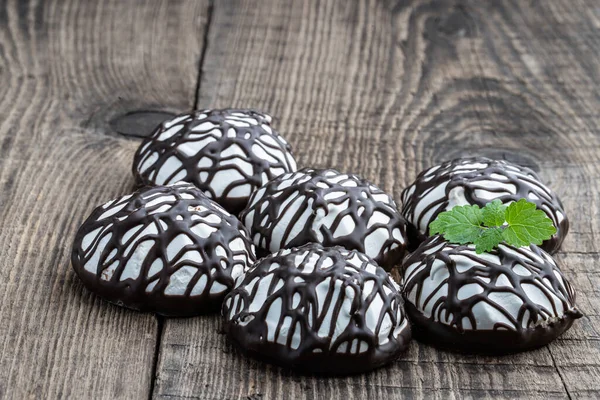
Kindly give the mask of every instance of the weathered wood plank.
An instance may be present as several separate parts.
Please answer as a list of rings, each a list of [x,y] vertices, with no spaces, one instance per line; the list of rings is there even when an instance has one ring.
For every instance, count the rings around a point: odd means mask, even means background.
[[[131,111],[151,109],[172,110],[191,108],[194,102],[198,63],[201,52],[208,5],[206,1],[72,1],[0,0],[0,322],[0,398],[149,398],[157,333],[157,319],[109,305],[84,290],[75,277],[69,262],[71,241],[80,222],[98,203],[129,191],[133,183],[129,168],[137,142],[116,137],[109,124],[110,119]]]
[[[380,1],[280,2],[274,1],[220,1],[215,3],[199,91],[199,107],[254,107],[272,112],[277,118],[277,128],[293,143],[301,166],[332,166],[364,175],[393,193],[397,200],[403,187],[424,167],[456,156],[474,154],[502,157],[534,167],[563,199],[573,223],[560,257],[566,274],[580,290],[579,303],[588,316],[551,347],[508,357],[471,357],[442,352],[417,343],[394,366],[370,374],[346,378],[304,377],[242,357],[219,335],[219,317],[165,321],[154,394],[155,398],[381,398],[456,398],[473,397],[506,398],[522,397],[537,398],[593,397],[600,395],[597,376],[600,360],[584,354],[600,331],[596,275],[589,256],[597,260],[600,199],[600,104],[595,85],[599,80],[600,39],[597,6],[593,0],[540,2],[504,1]],[[589,344],[580,346],[568,338]]]

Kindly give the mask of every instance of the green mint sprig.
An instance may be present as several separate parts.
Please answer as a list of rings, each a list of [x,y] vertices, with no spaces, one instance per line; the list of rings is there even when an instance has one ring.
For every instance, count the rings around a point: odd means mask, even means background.
[[[441,213],[429,226],[430,235],[441,234],[448,242],[462,244],[475,244],[476,253],[488,252],[503,242],[516,247],[527,246],[531,244],[541,245],[544,240],[550,239],[552,235],[557,233],[553,223],[543,211],[537,209],[535,204],[522,199],[507,206],[497,199],[482,208],[476,205],[456,206],[450,210]]]

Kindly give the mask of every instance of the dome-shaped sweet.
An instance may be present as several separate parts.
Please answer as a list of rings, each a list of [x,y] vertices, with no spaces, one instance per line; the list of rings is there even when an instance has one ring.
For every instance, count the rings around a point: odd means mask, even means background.
[[[171,186],[161,186],[143,189],[135,193],[115,199],[95,209],[79,229],[73,245],[72,264],[77,274],[90,290],[112,302],[143,311],[151,311],[170,316],[188,316],[218,309],[224,296],[233,286],[235,278],[243,273],[255,260],[253,245],[249,240],[246,230],[239,221],[193,186],[184,183]]]
[[[476,254],[474,245],[460,245],[448,243],[440,236],[434,236],[426,241],[403,262],[403,274],[404,292],[407,313],[415,327],[415,338],[441,346],[468,352],[503,353],[519,351],[542,346],[553,340],[569,328],[581,314],[575,307],[575,293],[550,255],[535,245],[518,248],[502,244],[489,253]]]
[[[235,288],[226,298],[223,306],[224,326],[229,338],[245,351],[259,358],[282,365],[308,371],[339,374],[367,371],[392,361],[406,348],[410,339],[410,327],[404,315],[402,298],[398,287],[384,270],[363,254],[338,247],[328,248],[312,243],[301,247],[282,250],[261,260],[237,280]]]
[[[152,135],[141,144],[134,157],[133,172],[138,182],[149,185],[164,185],[182,181],[192,183],[230,212],[236,214],[244,208],[252,191],[261,186],[271,179],[284,173],[296,170],[296,163],[291,153],[291,148],[284,138],[272,129],[270,116],[256,111],[235,109],[199,110],[189,114],[180,115],[171,120],[163,122]]]
[[[528,201],[536,204],[537,208],[543,210],[553,222],[557,232],[552,238],[544,242],[541,247],[552,254],[558,250],[568,231],[569,224],[561,202],[553,191],[543,184],[538,176],[533,170],[502,160],[493,160],[482,157],[456,159],[430,168],[420,173],[415,181],[402,192],[402,214],[410,224],[409,235],[412,242],[418,242],[424,240],[428,234],[428,226],[443,211],[451,210],[454,206],[475,205],[482,207],[497,198],[506,204],[524,198]]]
[[[254,242],[264,254],[276,252],[280,249],[298,246],[312,242],[319,243],[326,247],[339,245],[348,249],[359,251],[374,259],[380,266],[387,270],[400,263],[406,248],[406,222],[399,212],[393,199],[382,190],[365,180],[351,174],[344,174],[332,169],[317,170],[306,168],[293,173],[284,174],[269,182],[253,194],[246,209],[239,216],[249,231]]]

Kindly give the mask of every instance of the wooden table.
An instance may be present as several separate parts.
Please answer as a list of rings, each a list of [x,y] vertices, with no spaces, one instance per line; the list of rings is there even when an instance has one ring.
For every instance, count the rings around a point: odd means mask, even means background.
[[[600,89],[600,4],[598,0],[428,1],[366,1],[98,0],[0,0],[0,398],[70,398],[251,399],[533,398],[600,398]],[[276,117],[275,125],[291,142],[301,166],[331,166],[363,175],[392,193],[397,200],[404,186],[424,167],[458,156],[476,154],[510,159],[534,168],[563,200],[573,226],[558,257],[578,293],[578,305],[586,315],[571,330],[550,345],[536,351],[505,357],[458,356],[413,342],[408,352],[391,366],[365,375],[330,379],[299,375],[242,357],[224,340],[218,316],[170,320],[109,305],[84,289],[70,268],[69,257],[75,229],[97,204],[132,190],[131,162],[139,140],[122,134],[146,134],[165,114],[194,108],[227,106],[252,107],[268,111]]]

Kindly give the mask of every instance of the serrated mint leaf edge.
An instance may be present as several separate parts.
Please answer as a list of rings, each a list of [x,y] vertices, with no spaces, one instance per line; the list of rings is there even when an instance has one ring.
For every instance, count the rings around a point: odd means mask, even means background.
[[[528,246],[532,244],[541,245],[546,240],[550,239],[557,231],[553,222],[544,211],[538,208],[536,204],[522,198],[508,205],[500,204],[500,199],[495,199],[481,208],[477,205],[467,205],[455,206],[450,210],[442,212],[429,225],[430,235],[441,234],[448,242],[460,244],[475,244],[477,255],[487,251],[481,251],[481,245],[477,246],[488,229],[499,229],[503,240],[494,245],[491,250],[503,242],[511,246],[520,247]],[[486,222],[492,221],[484,215],[487,206],[493,205],[497,207],[502,205],[504,209],[504,220],[501,225],[489,226]],[[436,224],[443,214],[448,217],[454,217],[456,224],[442,223]],[[463,225],[463,232],[459,233],[447,231],[449,226],[458,226]],[[469,222],[460,221],[451,213],[456,212]],[[501,222],[496,213],[493,223]],[[479,221],[479,225],[474,225],[473,216]],[[474,211],[473,215],[466,213],[466,209]],[[530,219],[535,223],[525,223]],[[466,229],[465,224],[468,228],[468,232],[464,231]]]

